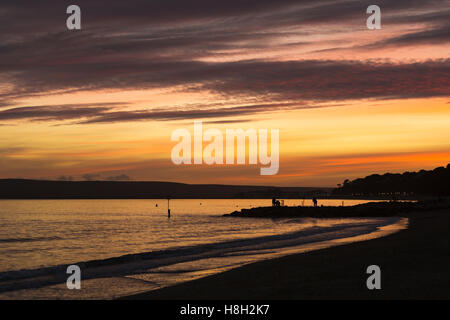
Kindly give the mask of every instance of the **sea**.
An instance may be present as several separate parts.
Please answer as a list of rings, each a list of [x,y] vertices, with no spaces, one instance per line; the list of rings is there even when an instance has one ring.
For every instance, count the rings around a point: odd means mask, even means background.
[[[237,210],[271,205],[271,199],[197,199],[181,200],[153,199],[149,200],[0,200],[0,299],[111,299],[153,290],[215,274],[258,261],[381,237],[407,228],[408,220],[400,217],[349,218],[243,218],[222,216]],[[81,290],[69,290],[66,281],[71,274],[66,272],[69,265],[77,265],[81,271]],[[364,200],[337,199],[333,200],[319,200],[319,205],[341,205],[348,206],[369,202]],[[284,206],[313,206],[312,199],[285,199]],[[168,207],[172,213],[168,219]]]

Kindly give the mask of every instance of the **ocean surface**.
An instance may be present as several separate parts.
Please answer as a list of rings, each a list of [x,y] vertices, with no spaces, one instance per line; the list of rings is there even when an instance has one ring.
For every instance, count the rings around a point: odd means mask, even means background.
[[[246,208],[272,205],[270,200],[170,200],[171,218],[167,218],[168,200],[0,200],[0,299],[109,299],[144,291],[152,290],[216,273],[260,260],[383,236],[407,227],[407,219],[393,218],[322,219],[309,218],[287,219],[257,219],[222,217],[223,214]],[[82,271],[82,290],[68,290],[65,282],[67,265],[78,264]],[[319,205],[353,205],[366,202],[361,200],[319,200]],[[312,200],[284,200],[285,205],[312,205]]]

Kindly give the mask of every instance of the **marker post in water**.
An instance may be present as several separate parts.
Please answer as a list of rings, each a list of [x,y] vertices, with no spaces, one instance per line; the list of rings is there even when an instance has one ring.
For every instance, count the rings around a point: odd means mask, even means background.
[[[168,197],[167,201],[168,199],[168,217],[170,220],[171,215],[170,208],[170,200]]]

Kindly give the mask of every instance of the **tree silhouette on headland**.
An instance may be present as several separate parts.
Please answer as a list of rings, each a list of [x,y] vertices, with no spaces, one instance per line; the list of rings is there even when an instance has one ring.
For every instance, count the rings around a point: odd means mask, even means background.
[[[375,196],[394,195],[409,196],[418,195],[450,196],[450,163],[445,167],[439,167],[432,170],[421,170],[417,172],[405,172],[402,174],[397,174],[387,173],[382,175],[376,174],[371,175],[364,178],[360,178],[352,181],[346,180],[333,191],[334,194],[357,195],[371,195]]]

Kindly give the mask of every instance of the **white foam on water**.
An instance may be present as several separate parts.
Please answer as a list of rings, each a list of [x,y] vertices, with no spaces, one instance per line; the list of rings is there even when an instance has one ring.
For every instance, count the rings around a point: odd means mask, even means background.
[[[0,299],[109,299],[157,289],[207,276],[258,261],[340,245],[382,237],[407,228],[408,218],[389,218],[331,219],[293,219],[285,220],[286,223],[297,224],[299,230],[281,234],[190,246],[153,252],[140,253],[102,260],[81,262],[83,277],[81,290],[68,290],[62,279],[62,272],[65,266],[0,273]]]

